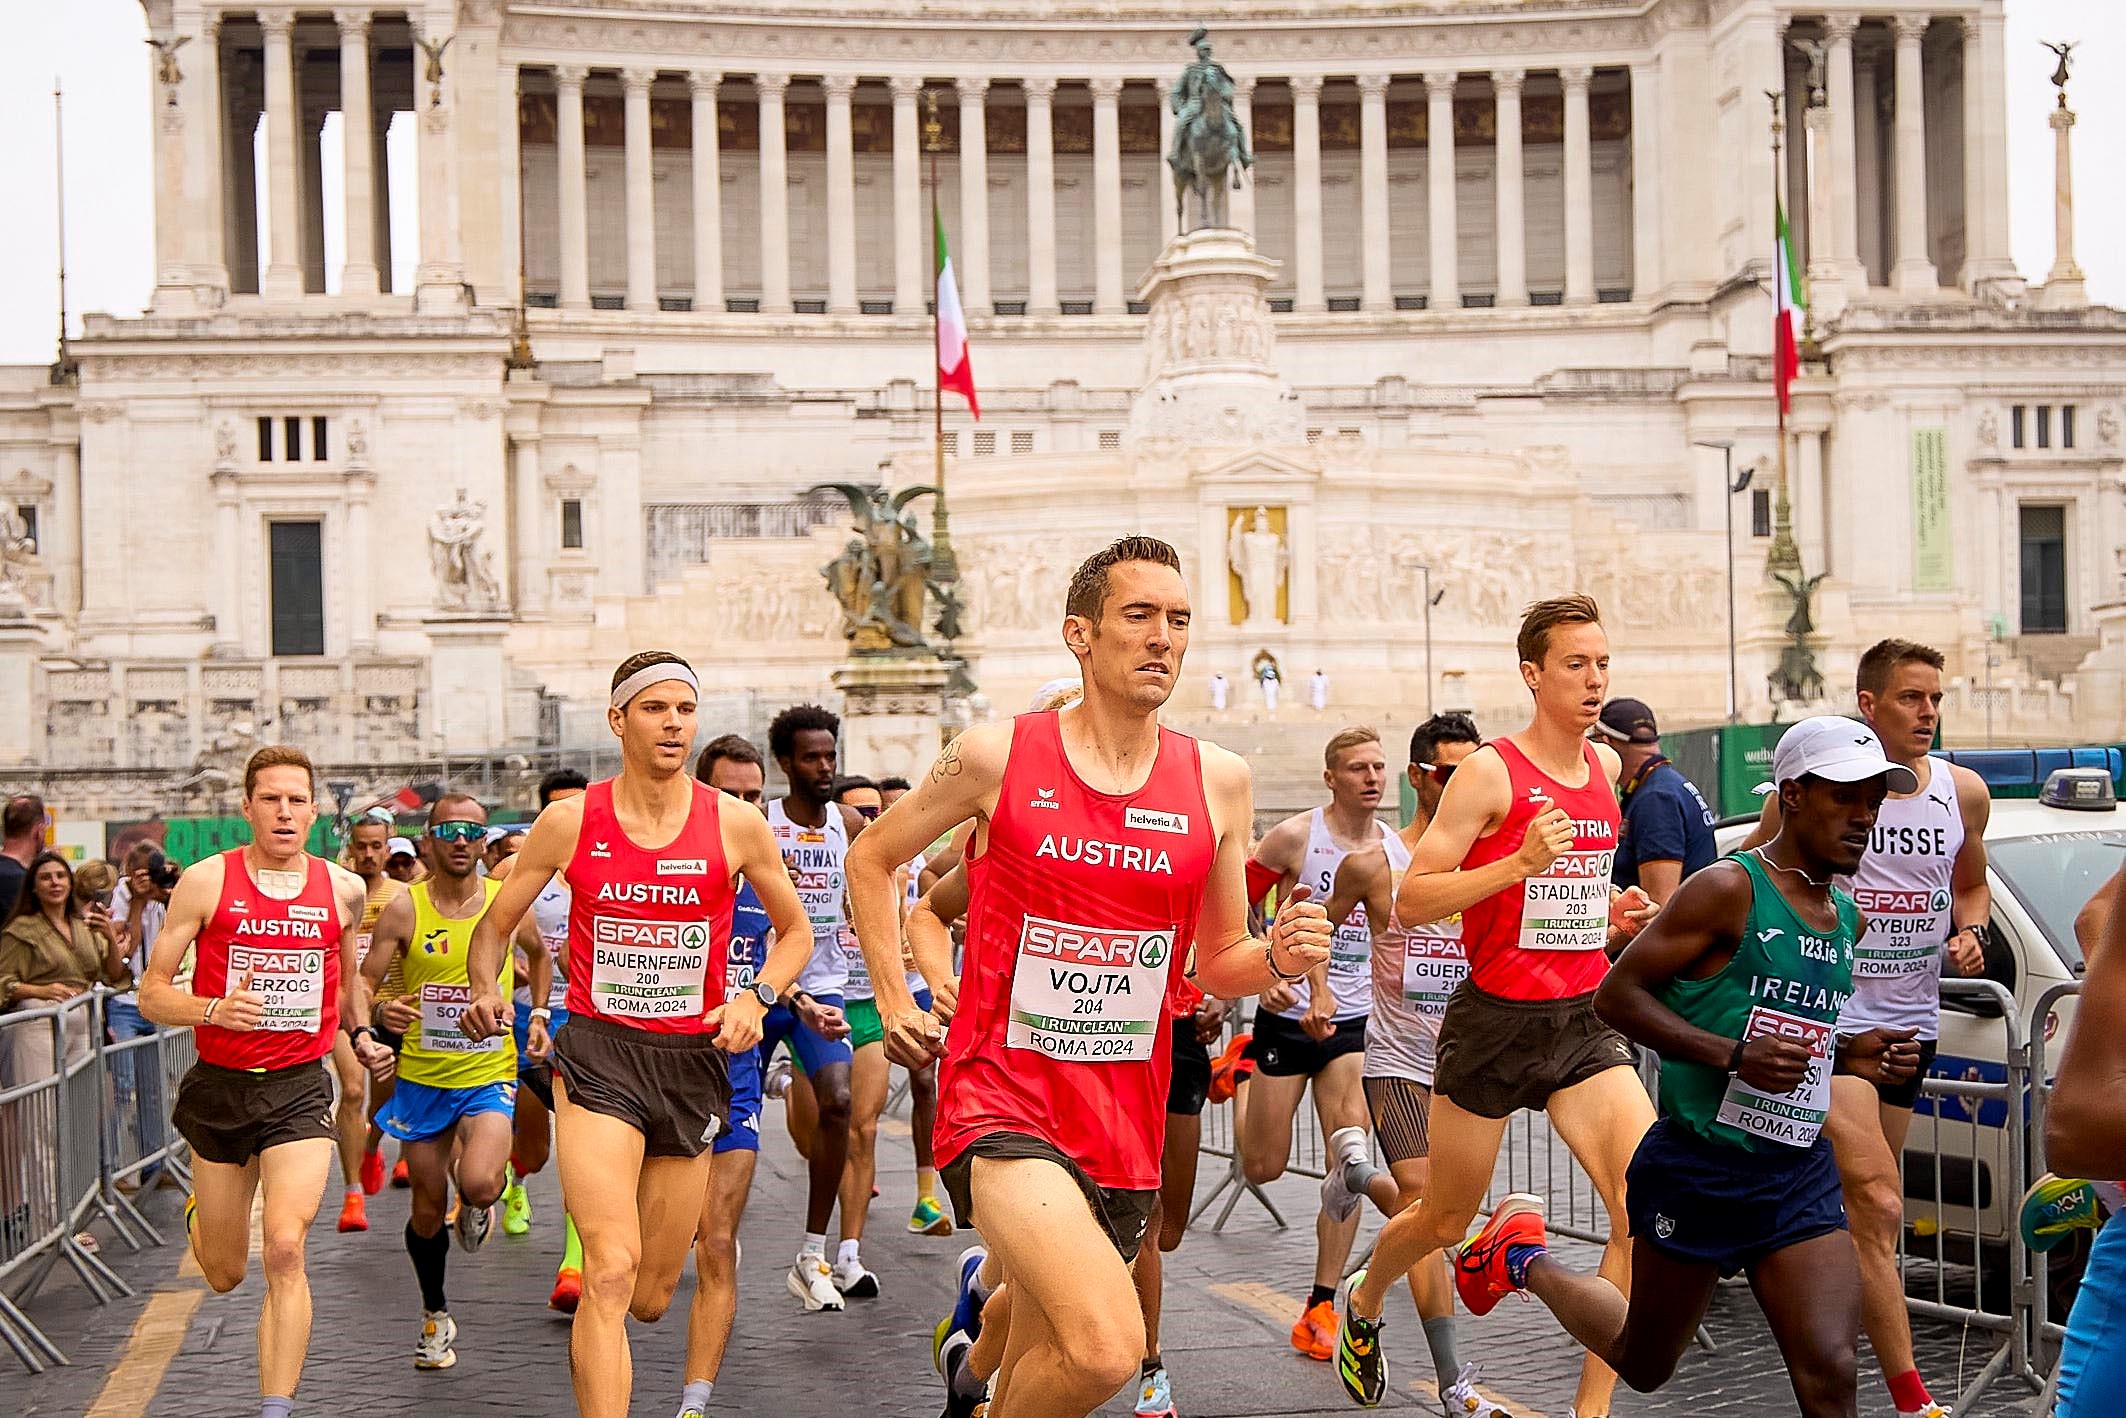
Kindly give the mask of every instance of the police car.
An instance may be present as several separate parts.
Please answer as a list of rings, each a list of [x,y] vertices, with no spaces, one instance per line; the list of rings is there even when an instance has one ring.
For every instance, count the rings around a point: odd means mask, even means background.
[[[2065,996],[2037,1017],[2039,1002],[2052,988],[2078,979],[2084,962],[2073,928],[2078,911],[2126,860],[2126,810],[2120,809],[2114,784],[2117,749],[2104,755],[2114,766],[2066,768],[2047,773],[2035,798],[1998,796],[2018,788],[2012,777],[1986,772],[1995,794],[1986,835],[1992,908],[1984,975],[2012,996],[2024,1039],[2043,1035],[2046,1070],[2055,1069],[2075,1001]],[[1957,1263],[1985,1262],[1981,1297],[1987,1309],[2005,1308],[2008,1295],[2004,1262],[2021,1197],[2011,1193],[2010,1148],[2029,1145],[2028,1128],[2007,1124],[2029,1112],[2003,1100],[1921,1095],[1904,1156],[1908,1255]],[[1995,992],[1951,983],[1944,987],[1939,1049],[1930,1076],[1972,1082],[2005,1081],[2009,1033]],[[2064,1314],[2089,1233],[2077,1233],[2075,1248],[2064,1244],[2051,1257],[2056,1314]],[[1722,823],[1716,838],[1723,853],[1737,849],[1756,820],[1753,816]]]

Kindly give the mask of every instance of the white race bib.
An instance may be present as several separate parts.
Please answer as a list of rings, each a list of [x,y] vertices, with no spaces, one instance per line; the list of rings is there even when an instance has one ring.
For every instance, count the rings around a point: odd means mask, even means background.
[[[471,986],[430,981],[423,984],[419,992],[420,1032],[419,1049],[426,1053],[477,1054],[497,1052],[513,1045],[507,1034],[496,1034],[479,1041],[469,1039],[460,1028],[462,1016],[471,1001]]]
[[[620,1018],[659,1019],[698,1017],[705,1013],[704,994],[711,934],[707,922],[662,922],[593,917],[592,1003],[602,1013]]]
[[[357,954],[357,969],[365,961],[371,947],[373,938],[372,931],[358,931],[355,936],[355,942]]]
[[[1006,1047],[1034,1050],[1051,1058],[1082,1062],[1149,1061],[1164,1022],[1166,983],[1176,940],[1174,929],[1137,930],[1109,929],[1027,916],[1015,962]]]
[[[565,1010],[567,1006],[568,981],[564,972],[564,964],[567,954],[567,938],[565,934],[558,936],[541,936],[548,951],[551,965],[551,977],[547,1007],[551,1010]]]
[[[1421,1014],[1434,1017],[1443,1016],[1452,993],[1470,974],[1466,952],[1459,933],[1459,914],[1446,923],[1422,927],[1406,934],[1402,975],[1402,998]]]
[[[1545,871],[1526,878],[1518,944],[1525,951],[1583,951],[1604,949],[1607,939],[1611,883],[1614,849],[1576,850],[1561,854]]]
[[[257,1028],[262,1031],[316,1033],[321,1027],[327,967],[332,954],[321,948],[279,949],[231,945],[227,969],[228,988],[232,990],[247,970],[252,974],[250,990],[265,1001],[263,1014]]]
[[[1830,1107],[1835,1025],[1758,1006],[1749,1014],[1742,1037],[1745,1042],[1767,1034],[1804,1043],[1812,1054],[1801,1084],[1789,1095],[1766,1094],[1745,1083],[1738,1075],[1730,1080],[1715,1120],[1756,1137],[1799,1148],[1811,1147],[1821,1132]]]

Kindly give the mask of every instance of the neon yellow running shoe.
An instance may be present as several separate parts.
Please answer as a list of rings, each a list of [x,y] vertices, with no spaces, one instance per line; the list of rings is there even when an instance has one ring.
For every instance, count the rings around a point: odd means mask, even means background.
[[[525,1187],[512,1173],[503,1194],[502,1228],[505,1234],[512,1237],[523,1236],[531,1229],[533,1213]]]
[[[953,1233],[953,1223],[936,1198],[929,1196],[919,1198],[908,1220],[907,1229],[912,1234],[947,1236]]]
[[[2095,1185],[2087,1180],[2061,1178],[2048,1173],[2031,1186],[2021,1204],[2019,1222],[2024,1241],[2031,1250],[2042,1252],[2051,1250],[2073,1231],[2079,1229],[2095,1230],[2104,1223]]]

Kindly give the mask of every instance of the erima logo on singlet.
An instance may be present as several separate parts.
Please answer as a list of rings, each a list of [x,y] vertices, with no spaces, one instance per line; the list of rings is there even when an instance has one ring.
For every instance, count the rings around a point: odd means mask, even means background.
[[[1028,802],[1028,808],[1038,810],[1061,810],[1061,805],[1056,799],[1057,790],[1053,788],[1037,789],[1037,796]]]
[[[1083,864],[1171,875],[1172,869],[1168,855],[1164,850],[1078,838],[1045,835],[1035,856]]]
[[[607,843],[602,841],[594,842],[589,855],[594,858],[609,858],[611,854]]]
[[[607,882],[600,885],[595,899],[602,902],[616,902],[665,905],[699,905],[701,901],[699,890],[692,886],[668,885],[638,882],[618,883]]]

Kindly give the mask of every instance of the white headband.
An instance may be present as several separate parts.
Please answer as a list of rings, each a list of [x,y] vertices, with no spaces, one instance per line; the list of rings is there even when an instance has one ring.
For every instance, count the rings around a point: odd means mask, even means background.
[[[654,683],[676,680],[686,683],[698,697],[700,689],[697,677],[687,665],[676,660],[667,660],[645,665],[612,689],[611,702],[612,708],[623,708],[636,696]]]

